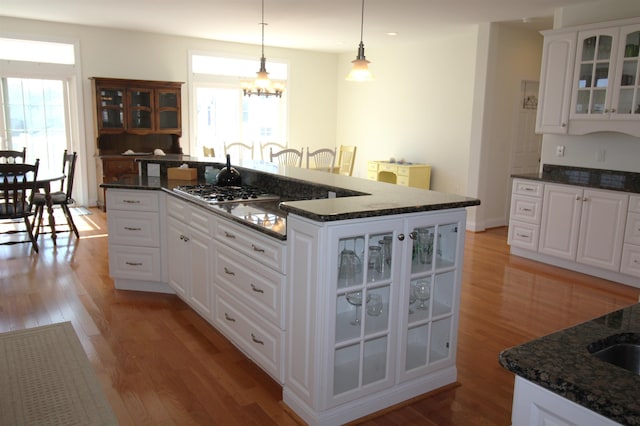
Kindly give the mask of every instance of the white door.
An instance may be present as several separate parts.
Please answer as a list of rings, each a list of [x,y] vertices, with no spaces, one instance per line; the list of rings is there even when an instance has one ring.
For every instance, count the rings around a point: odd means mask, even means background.
[[[582,201],[581,229],[579,235],[577,261],[583,263],[615,271],[619,270],[624,237],[626,217],[629,197],[625,194],[606,191],[601,191],[585,189]]]
[[[547,184],[544,189],[540,239],[538,252],[570,260],[576,260],[578,236],[580,225],[583,189],[570,186]]]

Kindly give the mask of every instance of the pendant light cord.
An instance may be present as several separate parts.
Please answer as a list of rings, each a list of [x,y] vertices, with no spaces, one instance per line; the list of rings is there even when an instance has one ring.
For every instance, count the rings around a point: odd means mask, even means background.
[[[362,0],[361,20],[361,43],[363,40],[363,31],[364,13],[364,0]]]
[[[264,33],[265,29],[264,29],[266,24],[264,21],[264,0],[262,0],[262,20],[260,24],[262,27],[262,48],[261,53],[262,51],[262,57],[264,57]]]

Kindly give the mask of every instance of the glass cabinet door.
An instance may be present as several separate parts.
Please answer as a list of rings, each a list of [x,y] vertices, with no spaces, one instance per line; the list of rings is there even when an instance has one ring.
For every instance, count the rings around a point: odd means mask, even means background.
[[[158,104],[157,108],[158,112],[158,131],[175,131],[181,128],[180,123],[180,90],[164,89],[157,89],[157,98]]]
[[[432,366],[453,360],[454,317],[457,289],[459,278],[457,268],[458,264],[459,222],[410,227],[409,237],[412,242],[410,274],[410,281],[406,283],[402,293],[406,299],[405,321],[404,326],[406,330],[403,337],[404,359],[399,361],[405,366],[402,370],[405,375],[422,374]]]
[[[573,113],[575,117],[594,115],[601,115],[610,112],[607,102],[610,95],[609,89],[611,82],[612,53],[616,40],[615,34],[618,30],[580,33],[578,41],[579,51],[576,59],[578,72],[576,101]]]
[[[129,116],[128,120],[129,130],[136,130],[151,131],[153,128],[153,116],[152,111],[153,93],[153,89],[129,89],[128,94]]]
[[[106,130],[110,129],[117,130],[124,130],[124,89],[110,88],[98,88],[98,106],[99,128]]]
[[[617,73],[617,82],[620,86],[613,103],[616,109],[616,114],[624,116],[635,117],[640,116],[640,83],[639,79],[640,73],[640,29],[635,26],[627,31],[622,30],[620,39],[621,63],[619,71]]]
[[[366,232],[366,227],[362,227],[363,234],[337,237],[336,253],[332,253],[334,269],[332,273],[336,280],[334,345],[333,356],[333,380],[332,397],[342,400],[353,399],[359,395],[359,390],[365,387],[388,386],[393,382],[394,373],[390,363],[393,356],[395,336],[393,314],[397,315],[394,301],[397,300],[394,277],[400,269],[395,265],[395,256],[400,258],[393,228],[378,232]]]

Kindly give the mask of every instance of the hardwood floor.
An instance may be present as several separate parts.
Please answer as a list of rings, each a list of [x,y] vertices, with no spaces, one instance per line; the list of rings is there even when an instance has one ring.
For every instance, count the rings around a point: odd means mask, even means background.
[[[108,271],[106,215],[99,209],[91,209],[91,215],[75,216],[81,240],[68,233],[58,235],[58,245],[55,249],[48,235],[42,236],[40,254],[32,254],[29,245],[0,246],[0,332],[71,320],[121,425],[292,425],[297,423],[281,402],[281,388],[176,296],[114,290]],[[505,227],[481,233],[467,233],[460,318],[458,358],[458,384],[377,416],[359,420],[365,425],[509,425],[514,376],[498,365],[498,355],[501,350],[637,302],[640,290],[508,255]]]

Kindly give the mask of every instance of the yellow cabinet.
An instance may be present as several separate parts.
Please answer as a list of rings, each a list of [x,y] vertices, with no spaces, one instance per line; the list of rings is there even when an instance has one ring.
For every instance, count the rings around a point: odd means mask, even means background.
[[[367,175],[368,179],[411,187],[426,189],[430,189],[430,182],[431,166],[423,164],[395,163],[380,161],[369,161]]]

